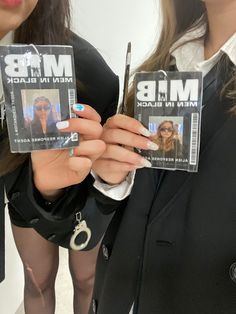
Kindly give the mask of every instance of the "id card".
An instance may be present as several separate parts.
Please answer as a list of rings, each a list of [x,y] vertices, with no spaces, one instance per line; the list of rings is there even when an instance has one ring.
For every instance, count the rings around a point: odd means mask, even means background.
[[[0,46],[1,81],[2,81],[4,95],[2,97],[5,103],[5,107],[11,152],[28,152],[36,150],[53,149],[61,149],[78,146],[78,133],[64,133],[59,131],[56,126],[57,122],[69,119],[75,116],[71,106],[77,101],[73,51],[71,46],[10,45],[8,46]]]
[[[173,170],[182,170],[192,172],[197,172],[198,168],[200,141],[201,110],[202,104],[202,98],[203,80],[201,72],[171,72],[160,71],[156,72],[144,72],[136,73],[135,78],[135,118],[141,122],[152,134],[151,140],[158,145],[158,151],[137,150],[140,154],[151,162],[153,168]]]

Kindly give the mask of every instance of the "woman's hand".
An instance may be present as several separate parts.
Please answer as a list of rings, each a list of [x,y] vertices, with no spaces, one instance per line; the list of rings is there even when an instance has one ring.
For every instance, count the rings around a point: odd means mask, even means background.
[[[118,184],[123,181],[129,172],[138,168],[147,167],[151,166],[150,162],[138,154],[133,151],[133,147],[148,150],[157,150],[158,146],[150,140],[151,134],[141,123],[133,118],[124,115],[118,114],[107,120],[106,124],[104,125],[102,138],[106,144],[106,149],[103,155],[94,163],[92,168],[101,178],[109,184]]]
[[[102,128],[100,123],[101,119],[98,113],[91,107],[87,105],[79,105],[81,104],[73,106],[75,113],[80,117],[57,123],[57,126],[61,132],[76,132],[80,134],[80,142],[79,146],[73,149],[73,156],[70,157],[68,150],[51,150],[32,152],[31,155],[33,169],[34,181],[36,187],[45,198],[52,200],[56,198],[61,192],[63,188],[82,182],[91,170],[92,163],[105,151],[105,143],[101,140]]]

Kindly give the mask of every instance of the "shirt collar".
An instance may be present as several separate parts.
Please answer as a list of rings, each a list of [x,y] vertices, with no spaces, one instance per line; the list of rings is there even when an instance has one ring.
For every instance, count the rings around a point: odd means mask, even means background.
[[[180,71],[202,71],[204,76],[208,73],[213,66],[217,63],[220,58],[224,53],[228,55],[229,59],[236,65],[236,33],[233,34],[229,39],[212,57],[207,60],[204,59],[204,40],[200,38],[204,35],[206,30],[206,26],[204,25],[188,32],[183,36],[172,46],[170,51],[171,55],[175,58],[176,62],[177,69]],[[191,40],[195,41],[187,42]]]

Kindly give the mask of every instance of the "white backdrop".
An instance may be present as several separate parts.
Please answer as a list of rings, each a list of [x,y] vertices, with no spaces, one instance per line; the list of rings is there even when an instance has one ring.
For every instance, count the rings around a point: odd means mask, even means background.
[[[73,27],[76,32],[95,46],[103,56],[112,69],[119,75],[122,82],[123,76],[127,44],[130,40],[132,44],[132,56],[131,67],[135,69],[149,53],[153,47],[158,36],[159,26],[159,0],[75,0],[71,0],[73,8]]]

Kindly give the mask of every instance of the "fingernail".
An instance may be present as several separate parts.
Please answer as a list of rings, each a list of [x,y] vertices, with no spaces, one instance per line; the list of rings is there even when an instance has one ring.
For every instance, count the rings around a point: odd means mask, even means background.
[[[56,123],[56,127],[59,129],[64,129],[69,127],[69,121],[61,121]]]
[[[144,166],[142,167],[147,167],[148,168],[152,167],[152,166],[151,162],[144,158],[143,157],[141,164],[142,165]]]
[[[159,146],[153,142],[149,141],[147,145],[147,146],[150,150],[154,150],[155,151],[159,149]]]
[[[151,132],[147,129],[143,127],[141,127],[139,131],[141,135],[146,136],[144,137],[148,137],[151,136]]]
[[[80,104],[74,104],[73,107],[74,110],[77,111],[84,111],[85,107],[84,105]]]

